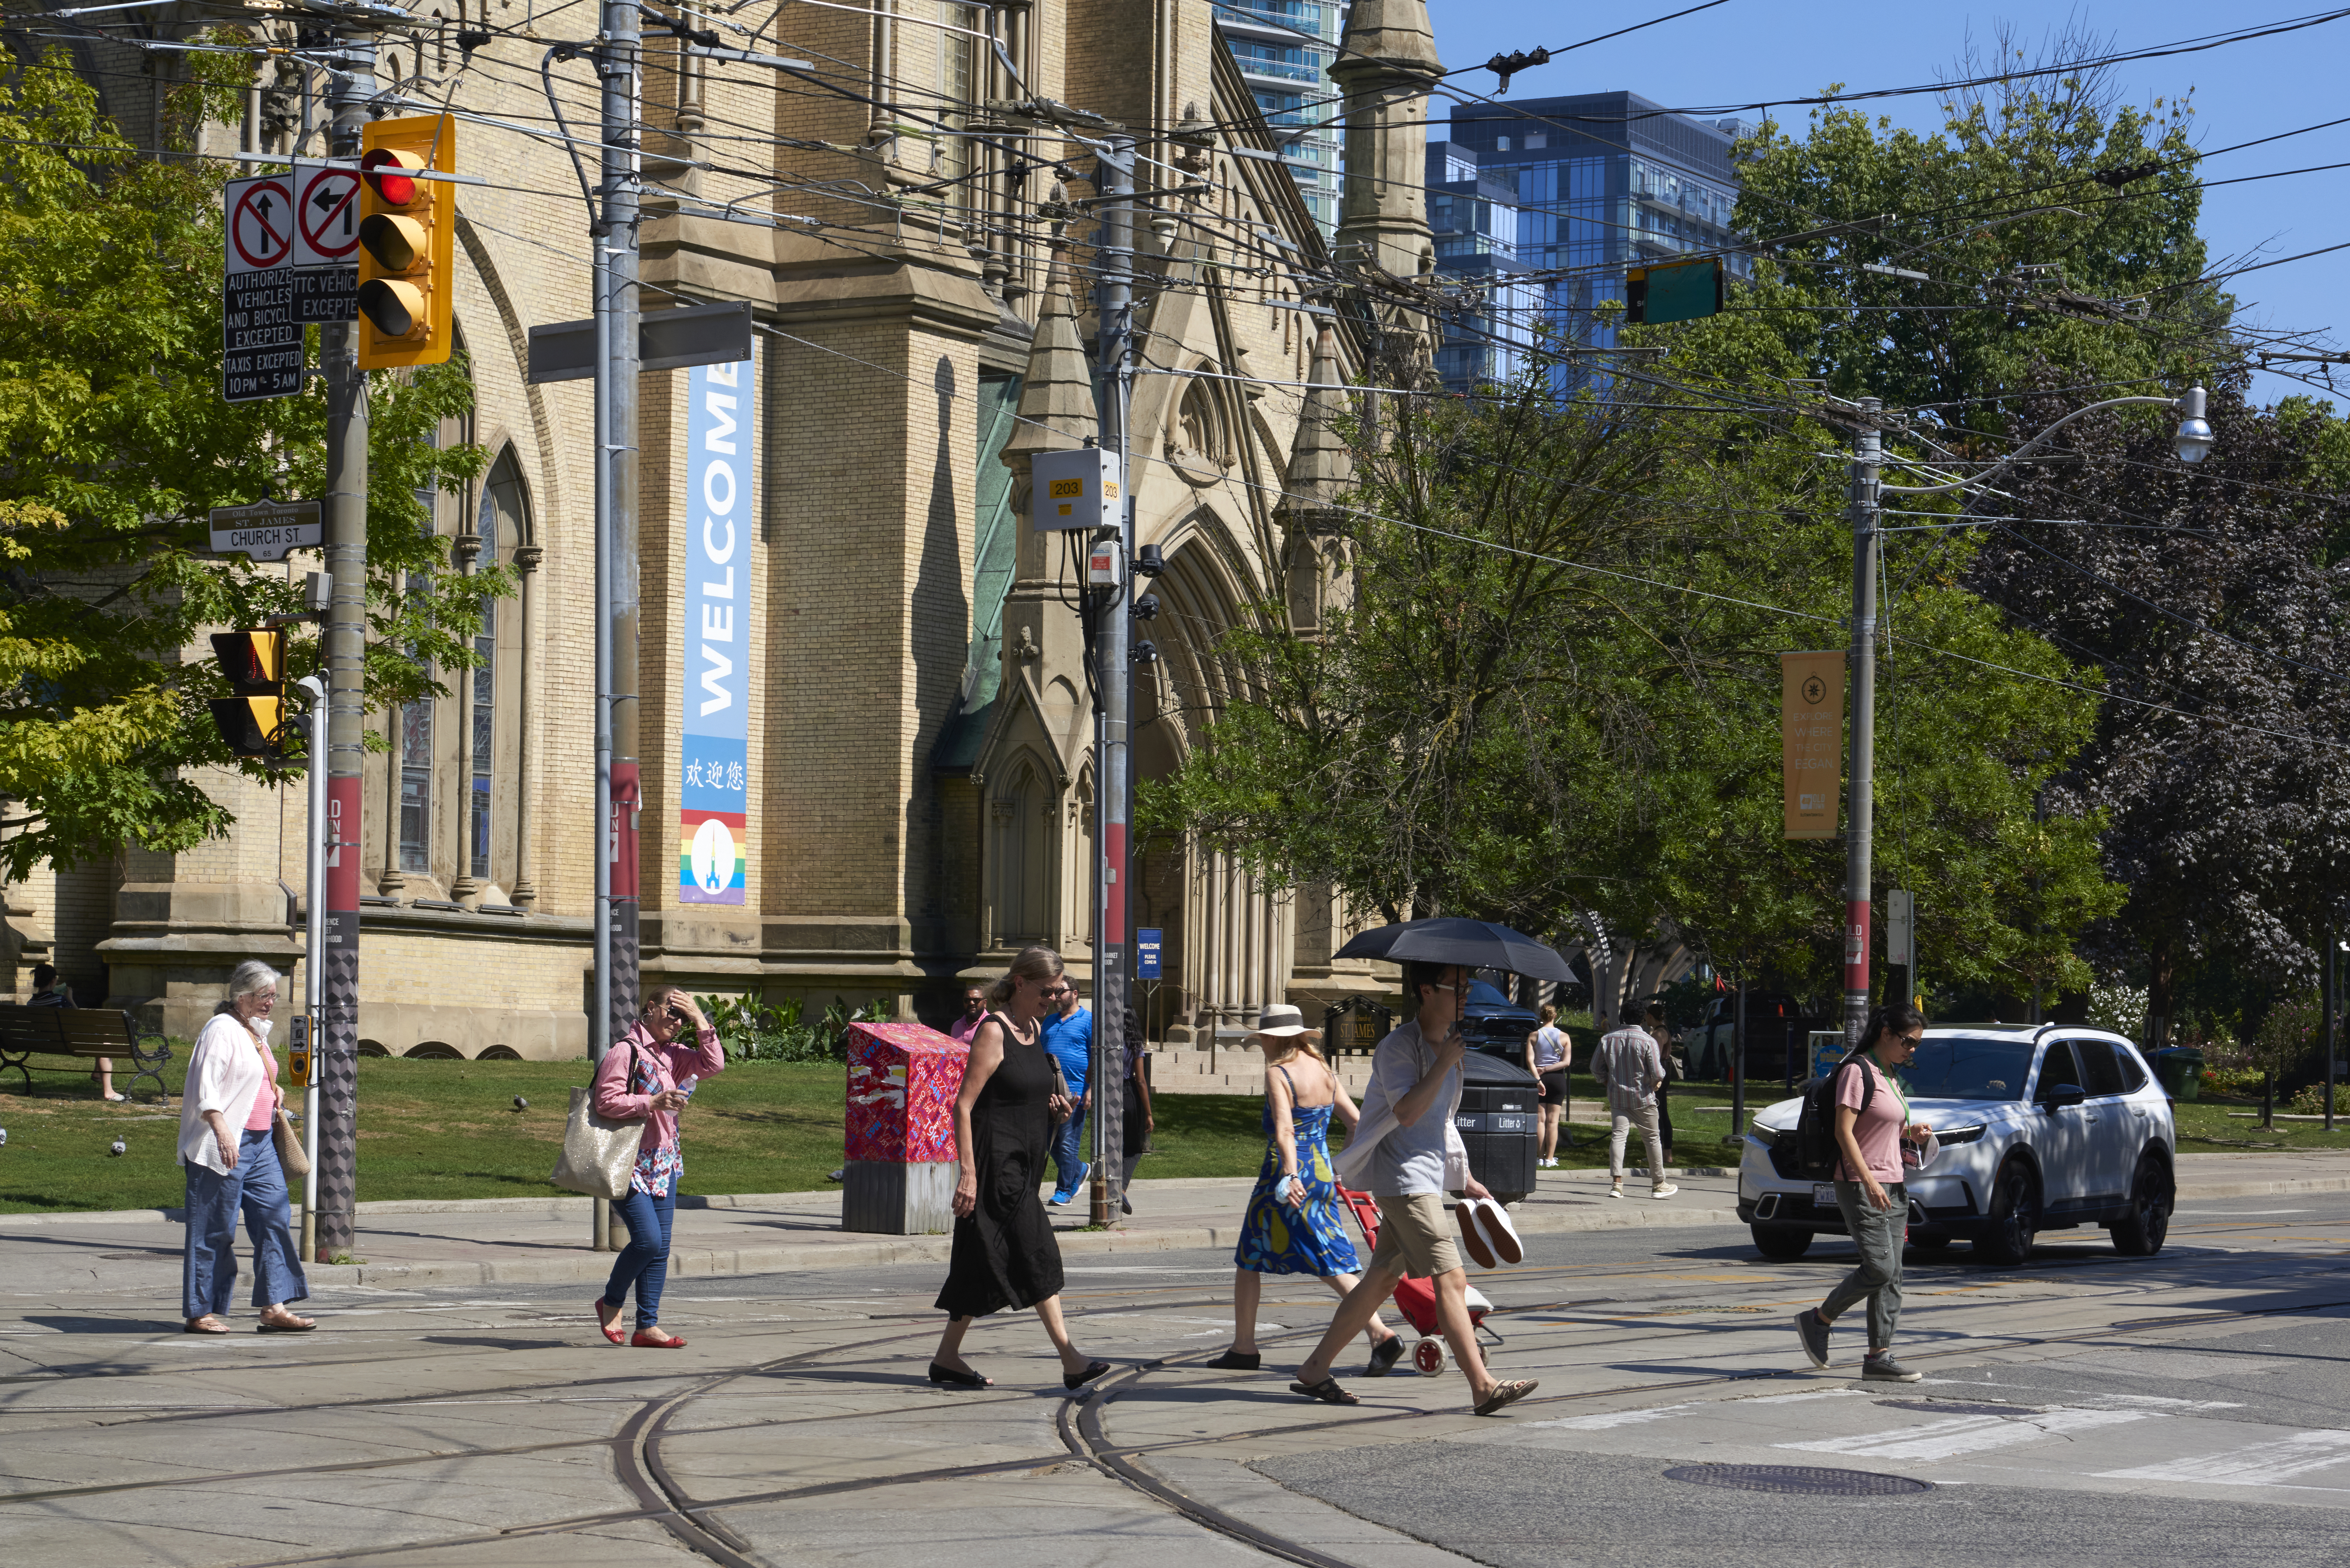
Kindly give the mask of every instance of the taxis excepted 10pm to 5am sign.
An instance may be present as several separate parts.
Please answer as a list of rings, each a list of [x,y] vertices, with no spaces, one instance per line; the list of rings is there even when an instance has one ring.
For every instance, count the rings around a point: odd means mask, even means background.
[[[1836,650],[1783,653],[1783,761],[1784,800],[1784,836],[1789,839],[1835,838],[1839,828],[1846,653]]]

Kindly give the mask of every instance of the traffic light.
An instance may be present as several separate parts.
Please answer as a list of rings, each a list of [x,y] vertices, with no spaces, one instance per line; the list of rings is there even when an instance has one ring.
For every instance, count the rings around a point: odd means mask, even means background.
[[[1709,317],[1721,311],[1724,304],[1723,267],[1720,258],[1710,257],[1668,265],[1627,268],[1626,325],[1661,324]]]
[[[371,122],[364,128],[362,142],[358,303],[359,337],[357,363],[366,369],[445,362],[452,348],[454,193],[448,182],[411,177],[411,170],[453,171],[455,130],[452,117],[433,116]]]
[[[286,633],[278,628],[213,633],[211,638],[215,655],[234,695],[210,701],[213,719],[233,754],[275,759],[286,756],[286,715],[283,693]]]

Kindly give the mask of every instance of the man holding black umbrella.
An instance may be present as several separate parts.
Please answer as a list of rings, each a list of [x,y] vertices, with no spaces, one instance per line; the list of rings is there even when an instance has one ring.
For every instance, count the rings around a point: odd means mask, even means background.
[[[1459,1027],[1471,971],[1457,965],[1407,962],[1406,990],[1418,1004],[1418,1017],[1389,1033],[1378,1046],[1359,1124],[1334,1164],[1339,1181],[1376,1197],[1381,1220],[1377,1248],[1359,1282],[1343,1300],[1325,1337],[1298,1372],[1292,1391],[1333,1405],[1358,1403],[1331,1375],[1335,1360],[1405,1276],[1432,1279],[1441,1328],[1454,1357],[1471,1382],[1475,1414],[1492,1415],[1535,1389],[1533,1380],[1500,1381],[1488,1372],[1468,1313],[1466,1273],[1454,1241],[1446,1192],[1456,1188],[1475,1199],[1492,1196],[1469,1170],[1466,1152],[1453,1124],[1461,1092],[1461,1064],[1467,1045]]]

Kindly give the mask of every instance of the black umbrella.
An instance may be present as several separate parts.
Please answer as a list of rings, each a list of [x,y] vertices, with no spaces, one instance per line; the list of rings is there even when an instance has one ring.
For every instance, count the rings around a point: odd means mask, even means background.
[[[1536,980],[1574,981],[1576,978],[1564,958],[1550,946],[1507,927],[1462,918],[1435,918],[1392,924],[1362,932],[1348,941],[1336,956],[1504,970]]]

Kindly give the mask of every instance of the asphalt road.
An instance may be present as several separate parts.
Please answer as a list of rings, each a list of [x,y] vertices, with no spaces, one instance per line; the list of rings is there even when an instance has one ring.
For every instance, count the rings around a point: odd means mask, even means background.
[[[1731,1226],[1534,1238],[1526,1264],[1477,1278],[1497,1304],[1495,1368],[1543,1386],[1503,1418],[1472,1417],[1459,1375],[1349,1380],[1364,1405],[1332,1410],[1286,1394],[1287,1370],[1326,1320],[1331,1298],[1312,1282],[1268,1282],[1263,1375],[1199,1370],[1230,1339],[1228,1257],[1163,1251],[1077,1262],[1065,1298],[1081,1346],[1120,1366],[1085,1399],[1066,1397],[1033,1316],[1004,1314],[976,1328],[966,1351],[999,1386],[955,1394],[928,1385],[933,1265],[680,1281],[662,1316],[691,1345],[669,1354],[605,1346],[579,1287],[462,1292],[343,1291],[311,1302],[326,1326],[309,1337],[182,1335],[171,1301],[0,1297],[0,1563],[627,1564],[1782,1564],[2339,1563],[2349,1518],[2350,1194],[2195,1203],[2156,1260],[2121,1260],[2096,1232],[2058,1233],[2023,1269],[1976,1269],[1963,1250],[1911,1262],[1900,1349],[1925,1382],[1861,1386],[1856,1315],[1826,1374],[1802,1362],[1788,1320],[1849,1264],[1850,1248],[1825,1242],[1798,1263],[1765,1263]]]

